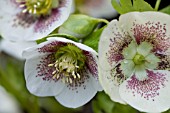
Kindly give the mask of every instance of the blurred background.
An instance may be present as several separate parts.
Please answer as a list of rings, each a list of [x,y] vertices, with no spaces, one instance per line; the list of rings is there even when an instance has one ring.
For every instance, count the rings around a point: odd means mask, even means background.
[[[104,92],[100,92],[88,103],[82,107],[75,109],[66,108],[61,105],[52,97],[42,97],[44,98],[37,97],[29,93],[26,87],[25,88],[24,72],[23,74],[24,66],[24,59],[22,59],[21,54],[22,50],[28,46],[30,45],[20,46],[19,45],[21,44],[7,41],[0,38],[0,113],[140,113],[140,112],[127,105],[123,105],[118,103],[114,103]],[[73,12],[86,14],[95,17],[100,18],[104,18],[110,20],[114,19],[119,17],[119,15],[113,8],[110,3],[111,0],[75,0],[74,6],[73,8]],[[170,5],[170,0],[162,0],[159,8],[161,9],[169,5]],[[154,7],[156,0],[144,0],[149,3]],[[170,109],[169,111],[165,112],[166,113],[170,113]]]

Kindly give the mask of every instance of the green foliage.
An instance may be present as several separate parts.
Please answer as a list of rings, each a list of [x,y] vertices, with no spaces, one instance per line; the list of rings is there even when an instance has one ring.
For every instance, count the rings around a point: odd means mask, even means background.
[[[63,25],[59,27],[59,33],[63,33],[71,35],[78,38],[84,38],[90,34],[90,33],[94,31],[98,24],[101,22],[107,23],[107,21],[103,19],[94,18],[86,15],[80,14],[74,14],[72,15],[68,18],[68,19]]]
[[[170,14],[170,5],[160,10],[160,12],[161,12],[165,13]]]
[[[108,96],[103,92],[99,93],[98,93],[95,100],[92,101],[92,105],[94,113],[141,113],[130,106],[129,105],[125,105],[113,102],[109,97],[110,96]]]
[[[146,11],[153,11],[155,10],[151,7],[152,6],[143,0],[120,0],[120,3],[117,2],[117,0],[112,0],[112,4],[114,8],[119,12],[117,13],[124,14],[130,12],[137,11],[141,12]]]
[[[94,113],[112,113],[112,110],[115,104],[115,103],[111,101],[109,97],[103,92],[99,93],[98,93],[95,100],[92,101],[92,105]]]
[[[112,108],[112,113],[142,113],[136,110],[130,106],[129,105],[125,105],[117,103],[116,103],[113,109]]]
[[[89,46],[95,50],[98,51],[98,44],[100,37],[100,36],[102,32],[105,27],[103,27],[95,31],[85,38],[82,43],[88,46]]]
[[[16,97],[16,98],[19,102],[21,107],[29,113],[39,113],[39,108],[38,104],[37,97],[34,96],[28,92],[26,88],[25,83],[23,72],[23,63],[19,61],[14,60],[9,57],[3,56],[1,53],[0,60],[4,62],[0,62],[0,85],[1,85],[10,93]]]

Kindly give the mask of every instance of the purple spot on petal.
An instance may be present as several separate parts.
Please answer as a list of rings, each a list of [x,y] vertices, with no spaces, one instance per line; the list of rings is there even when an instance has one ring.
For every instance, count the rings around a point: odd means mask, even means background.
[[[42,80],[46,81],[50,81],[54,80],[56,83],[58,80],[62,80],[62,77],[63,79],[65,75],[64,75],[61,73],[59,78],[57,79],[53,79],[53,75],[52,72],[56,70],[55,68],[50,66],[50,67],[47,65],[54,63],[56,61],[55,54],[57,51],[59,47],[65,46],[71,43],[57,42],[59,41],[54,41],[50,43],[43,46],[44,47],[38,48],[38,52],[40,53],[44,53],[48,54],[41,58],[41,59],[39,63],[38,65],[37,63],[37,69],[36,67],[37,72],[37,76],[35,77],[42,77]],[[77,91],[78,87],[82,87],[85,91],[86,87],[85,83],[89,82],[90,77],[89,74],[90,69],[91,69],[92,69],[95,74],[96,74],[95,69],[93,70],[93,66],[91,66],[89,70],[89,67],[87,66],[86,68],[85,66],[83,70],[79,72],[80,76],[81,76],[80,79],[76,79],[75,82],[73,78],[72,81],[73,79],[73,83],[66,83],[68,88],[71,90],[73,90]],[[90,62],[91,61],[93,60],[89,58],[91,58],[90,53],[88,54],[86,53]],[[97,66],[95,67],[97,70]],[[73,77],[72,75],[70,78]],[[74,45],[73,43],[72,45]]]
[[[134,74],[131,79],[131,80],[126,81],[128,82],[128,83],[126,87],[127,87],[127,89],[131,90],[131,91],[133,94],[133,96],[139,95],[143,98],[147,100],[151,100],[154,101],[154,98],[157,96],[159,96],[160,90],[160,89],[165,87],[165,82],[167,82],[167,80],[164,74],[157,72],[155,72],[147,70],[148,78],[148,79],[144,81],[140,81],[137,79],[136,78]]]
[[[160,52],[164,52],[168,50],[169,47],[170,49],[170,37],[169,37],[166,35],[167,31],[167,27],[168,27],[167,25],[159,22],[152,22],[148,21],[147,23],[143,24],[136,24],[134,21],[133,26],[134,27],[130,30],[133,32],[137,42],[139,44],[144,41],[151,42],[149,43],[153,44],[154,50],[152,51]]]
[[[41,32],[42,33],[49,29],[56,20],[57,22],[61,15],[60,13],[61,13],[58,9],[57,7],[57,9],[53,9],[50,15],[46,16],[41,16],[38,20],[34,28],[34,31],[37,32]]]
[[[124,32],[125,33],[121,34],[118,32],[114,33],[116,32],[113,32],[114,35],[110,38],[110,42],[109,47],[110,48],[108,52],[109,53],[106,53],[107,58],[108,56],[108,61],[110,64],[111,66],[113,62],[119,63],[118,62],[123,59],[123,57],[122,53],[123,49],[129,45],[132,40],[132,39],[128,34]]]
[[[98,69],[96,68],[98,68],[96,59],[94,58],[92,54],[87,51],[84,51],[84,55],[86,56],[86,63],[87,67],[92,74],[93,76],[98,78]]]
[[[62,13],[60,9],[61,8],[66,7],[68,6],[64,6],[68,3],[67,2],[66,0],[60,0],[59,3],[59,7],[54,9],[52,9],[51,14],[46,16],[41,16],[38,20],[34,28],[34,31],[37,32],[43,33],[44,32],[50,28],[52,26],[55,21],[61,21],[58,19],[63,19],[59,17],[61,17],[61,13]],[[57,25],[56,28],[58,27]]]
[[[14,24],[11,26],[15,27],[22,26],[24,28],[28,28],[36,22],[36,18],[31,15],[27,13],[21,13],[23,12],[17,14],[15,19],[13,20]]]

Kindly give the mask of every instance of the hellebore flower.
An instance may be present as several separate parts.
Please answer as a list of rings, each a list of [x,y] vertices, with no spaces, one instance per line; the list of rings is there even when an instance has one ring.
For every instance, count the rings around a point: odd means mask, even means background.
[[[111,3],[111,0],[74,0],[76,5],[76,7],[81,13],[89,15],[95,17],[99,18],[103,17],[105,18],[109,18],[117,16],[117,12],[116,11],[113,7]]]
[[[3,38],[4,38],[15,41],[25,41],[36,40],[46,36],[52,32],[55,29],[65,22],[65,21],[68,17],[71,11],[72,0],[1,0],[0,3],[0,23],[1,27],[0,28],[0,32]]]
[[[27,48],[31,47],[35,45],[37,45],[35,41],[21,42],[13,42],[8,40],[2,39],[0,42],[0,50],[3,51],[8,54],[20,60],[24,60],[24,58],[22,56],[22,52]]]
[[[102,89],[98,81],[97,58],[97,53],[91,48],[87,46],[80,43],[77,43],[67,39],[51,37],[47,41],[40,44],[24,51],[22,55],[26,58],[25,69],[25,77],[28,90],[33,94],[39,96],[55,96],[56,99],[63,105],[67,107],[70,107],[75,108],[83,105],[92,99],[98,91]]]
[[[155,12],[145,12],[141,13],[137,12],[132,12],[120,16],[119,21],[115,20],[112,21],[103,32],[99,44],[99,79],[101,84],[105,91],[111,98],[114,101],[122,103],[127,103],[133,107],[141,111],[148,112],[160,112],[168,110],[170,107],[170,45],[170,16],[166,14]]]
[[[17,101],[13,96],[14,95],[9,94],[1,85],[0,87],[0,100],[1,98],[0,105],[0,113],[21,113],[21,111],[19,107],[19,105]]]

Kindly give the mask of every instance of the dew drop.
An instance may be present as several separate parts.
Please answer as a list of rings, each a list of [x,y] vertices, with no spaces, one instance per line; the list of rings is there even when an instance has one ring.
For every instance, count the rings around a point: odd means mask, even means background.
[[[129,62],[126,60],[124,60],[124,63],[127,64]]]

